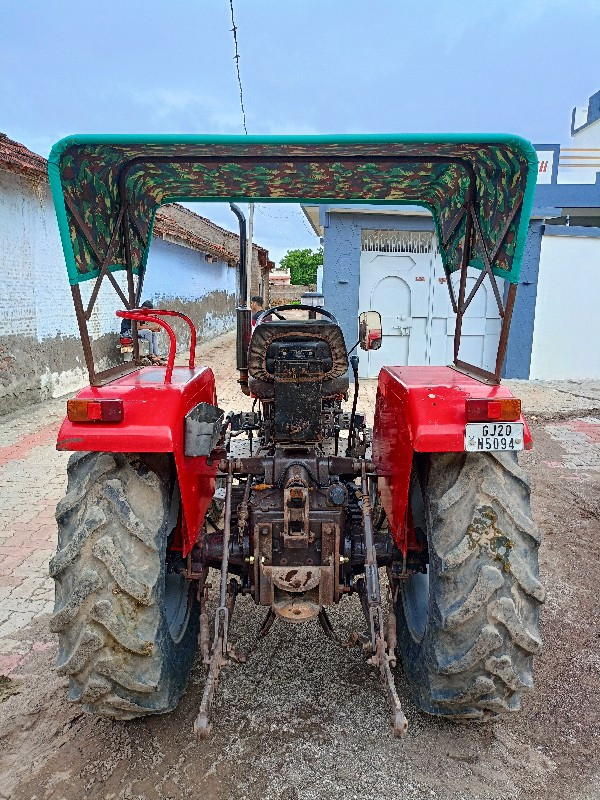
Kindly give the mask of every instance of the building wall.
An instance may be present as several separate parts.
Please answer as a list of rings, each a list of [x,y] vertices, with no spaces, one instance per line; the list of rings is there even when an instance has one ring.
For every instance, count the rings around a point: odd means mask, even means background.
[[[185,313],[190,317],[196,327],[198,339],[209,339],[233,328],[235,324],[236,269],[223,261],[209,262],[202,252],[157,239],[151,243],[142,298],[152,300],[156,308],[162,306]],[[189,349],[189,327],[183,322],[173,321],[179,347]],[[168,351],[168,338],[162,333],[159,340],[164,354]]]
[[[0,414],[7,413],[29,403],[75,391],[88,382],[52,200],[46,180],[35,181],[0,169],[0,359]],[[202,253],[156,239],[151,247],[145,296],[190,313],[202,337],[210,337],[234,325],[235,270],[220,262],[209,264]],[[117,347],[120,322],[114,313],[121,304],[108,281],[104,280],[89,326],[92,335],[97,368],[102,369],[117,363],[121,357]],[[94,281],[80,283],[84,304],[89,298]],[[114,274],[121,286],[126,287],[123,272]]]
[[[600,378],[600,313],[600,228],[544,224],[541,219],[533,219],[530,224],[503,373],[505,378],[559,379]],[[431,220],[423,217],[382,215],[374,213],[335,213],[326,208],[321,211],[324,239],[324,260],[323,289],[326,307],[339,318],[348,347],[356,342],[356,320],[359,309],[361,234],[363,228],[398,230],[431,229]],[[561,187],[561,197],[567,199],[581,187]]]
[[[231,225],[236,228],[236,232],[227,230],[213,223],[205,217],[191,223],[191,228],[209,242],[237,255],[239,251],[239,237],[235,218],[232,212]],[[259,256],[259,247],[253,243],[250,280],[250,294],[259,294],[261,289],[264,288]],[[202,204],[197,204],[198,215],[202,215]],[[246,214],[246,207],[242,209]]]
[[[600,377],[600,313],[600,228],[577,228],[547,226],[541,244],[537,298],[531,355],[531,367],[529,377],[533,379],[579,379]]]
[[[294,303],[301,303],[301,297],[305,292],[314,291],[314,286],[276,284],[268,286],[268,305],[272,306],[289,304]]]
[[[48,397],[55,397],[84,385],[86,373],[53,205],[47,181],[35,181],[16,174],[0,171],[0,239],[2,246],[0,253],[0,413],[5,413],[22,405]],[[115,363],[116,351],[113,338],[107,334],[114,326],[108,297],[113,291],[104,285],[89,326],[96,341],[99,366],[104,367]],[[82,286],[84,301],[89,297],[92,286],[90,281]]]

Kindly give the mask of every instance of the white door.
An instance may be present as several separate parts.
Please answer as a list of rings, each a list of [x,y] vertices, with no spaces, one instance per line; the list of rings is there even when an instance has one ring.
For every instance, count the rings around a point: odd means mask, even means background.
[[[360,272],[359,311],[376,310],[382,314],[383,339],[381,349],[360,354],[359,376],[376,378],[383,365],[444,365],[453,363],[453,346],[455,326],[455,315],[450,301],[446,277],[434,234],[424,232],[363,230]],[[494,371],[501,321],[492,288],[486,276],[470,304],[463,320],[459,358],[464,361]],[[481,272],[469,267],[467,275],[467,297]],[[458,298],[460,276],[456,272],[451,281]],[[497,279],[501,298],[504,290],[502,279]]]
[[[376,377],[383,365],[422,365],[427,363],[430,313],[430,277],[432,273],[434,251],[431,232],[389,231],[363,231],[363,249],[361,253],[359,303],[359,311],[376,310],[381,314],[383,337],[381,349],[360,354],[359,373],[360,377]]]

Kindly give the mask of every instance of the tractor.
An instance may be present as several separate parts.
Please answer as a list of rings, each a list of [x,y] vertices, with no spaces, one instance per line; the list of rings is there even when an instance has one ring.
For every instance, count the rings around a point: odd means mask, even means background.
[[[247,596],[266,610],[257,640],[276,622],[317,624],[340,647],[360,646],[384,682],[394,734],[402,736],[408,728],[392,672],[399,659],[418,710],[455,720],[484,720],[519,710],[522,693],[532,688],[533,657],[540,652],[539,609],[545,594],[538,575],[539,532],[531,516],[529,483],[516,455],[533,442],[518,399],[500,383],[533,195],[537,161],[532,145],[519,137],[502,135],[387,136],[343,137],[71,136],[54,146],[49,162],[49,173],[90,384],[69,401],[56,448],[74,452],[69,461],[67,494],[57,506],[58,548],[49,569],[56,582],[56,603],[51,625],[59,640],[58,673],[69,678],[68,697],[89,712],[120,720],[173,711],[184,693],[198,651],[208,670],[194,731],[207,738],[220,670],[232,660],[245,660],[228,638],[237,597]],[[235,201],[280,202],[415,203],[431,210],[456,319],[452,364],[385,366],[379,376],[373,429],[358,408],[358,359],[353,349],[376,350],[385,334],[377,309],[363,309],[357,320],[357,343],[346,341],[336,318],[326,308],[279,306],[266,309],[252,327],[245,263],[245,219]],[[253,399],[252,411],[221,410],[211,366],[195,364],[196,331],[192,320],[177,311],[139,307],[154,216],[161,203],[183,200],[229,201],[240,227],[236,353],[240,392]],[[98,372],[88,325],[103,280],[111,283],[123,306],[116,314],[132,321],[133,360]],[[460,348],[470,303],[485,279],[491,287],[501,321],[495,365],[470,364]],[[166,366],[141,366],[135,326],[151,322],[164,328],[171,344]],[[355,593],[365,616],[347,641],[334,630],[327,610]],[[177,316],[190,326],[189,363],[176,366],[176,336],[171,323]],[[210,588],[216,592],[216,611],[210,620]],[[466,279],[469,268],[480,271],[472,287]],[[450,278],[460,275],[457,293]]]

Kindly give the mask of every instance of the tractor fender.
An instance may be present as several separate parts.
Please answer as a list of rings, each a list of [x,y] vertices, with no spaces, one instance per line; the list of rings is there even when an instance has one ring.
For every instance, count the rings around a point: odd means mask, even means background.
[[[98,387],[84,387],[75,398],[79,400],[121,400],[123,404],[123,418],[121,422],[72,422],[66,417],[58,433],[57,450],[138,453],[173,453],[183,512],[182,538],[184,557],[190,552],[214,493],[217,465],[203,456],[186,456],[184,445],[184,420],[189,411],[201,402],[216,405],[215,380],[211,369],[202,366],[192,370],[176,366],[171,383],[164,383],[165,371],[158,368],[143,368]]]
[[[406,515],[410,478],[414,452],[427,453],[460,452],[465,450],[466,400],[470,398],[483,399],[497,399],[514,396],[506,386],[486,384],[451,367],[432,366],[428,367],[385,367],[379,372],[373,435],[373,457],[378,477],[378,487],[382,503],[398,548],[404,548],[406,537]],[[528,425],[522,415],[518,421],[524,423],[524,447],[530,449],[532,441]]]

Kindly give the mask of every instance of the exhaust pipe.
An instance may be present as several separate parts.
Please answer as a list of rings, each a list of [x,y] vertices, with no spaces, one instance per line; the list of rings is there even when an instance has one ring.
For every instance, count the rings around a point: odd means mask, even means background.
[[[251,311],[247,306],[247,290],[248,286],[247,263],[247,238],[246,219],[240,208],[235,203],[230,203],[230,208],[236,216],[239,223],[239,236],[240,242],[238,272],[238,304],[236,310],[236,356],[237,368],[240,373],[239,383],[244,394],[249,394],[248,385],[248,350],[251,334]]]
[[[238,308],[246,308],[248,283],[247,278],[247,232],[246,219],[240,208],[235,203],[230,203],[230,208],[237,217],[239,225],[239,235],[240,241],[238,271],[238,284],[239,288],[238,303]]]

